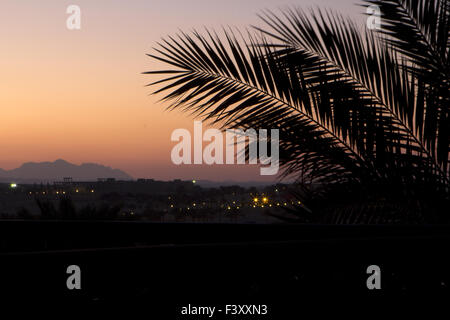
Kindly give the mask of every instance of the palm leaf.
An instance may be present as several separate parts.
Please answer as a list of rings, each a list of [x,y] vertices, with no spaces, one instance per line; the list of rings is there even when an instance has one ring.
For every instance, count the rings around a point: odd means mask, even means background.
[[[278,15],[266,10],[260,17],[269,29],[255,28],[263,33],[261,38],[250,35],[237,37],[232,31],[225,31],[223,40],[215,33],[206,30],[206,37],[195,32],[191,35],[181,34],[161,41],[149,56],[171,66],[168,70],[149,71],[145,73],[164,77],[150,84],[158,87],[153,93],[163,95],[162,100],[169,103],[168,109],[179,109],[227,128],[280,128],[280,160],[286,176],[295,175],[300,182],[355,182],[361,185],[381,185],[402,186],[420,183],[439,190],[442,186],[448,193],[449,173],[449,148],[450,120],[448,112],[449,98],[449,6],[447,0],[419,1],[406,0],[378,1],[372,0],[365,3],[379,5],[383,13],[384,24],[381,37],[368,30],[362,31],[349,20],[330,11],[314,10],[307,14],[299,9],[284,10]],[[354,216],[352,210],[350,216],[339,221],[350,221]],[[435,21],[427,15],[436,15]]]
[[[240,43],[232,33],[225,32],[227,49],[217,35],[209,33],[207,38],[195,32],[194,37],[184,34],[163,42],[155,50],[160,54],[150,56],[180,69],[176,70],[146,72],[146,74],[167,74],[169,77],[150,84],[157,85],[169,82],[154,93],[168,92],[163,99],[170,102],[169,109],[181,108],[196,115],[220,124],[225,128],[281,128],[281,143],[283,154],[281,163],[291,174],[301,161],[306,172],[313,173],[309,168],[314,167],[314,178],[328,176],[320,172],[330,172],[330,168],[341,168],[342,175],[335,175],[334,179],[346,176],[350,177],[354,171],[366,171],[370,168],[361,169],[364,162],[356,151],[357,147],[348,145],[348,141],[330,127],[328,123],[308,112],[312,108],[307,89],[279,64],[277,53],[268,47],[262,48],[251,39],[249,43]],[[305,65],[314,68],[322,63],[316,59],[305,54]],[[302,152],[293,156],[298,150],[292,146],[298,146],[298,132],[302,132]],[[340,155],[331,157],[324,155],[324,150],[331,150]],[[303,156],[310,153],[310,157]]]
[[[448,148],[441,152],[441,157],[436,157],[437,150],[433,134],[437,132],[436,127],[439,118],[443,128],[448,130],[447,120],[449,116],[442,113],[433,118],[433,113],[428,113],[430,121],[428,126],[419,121],[421,112],[426,114],[426,108],[420,96],[416,93],[420,79],[407,68],[403,68],[398,62],[401,57],[382,41],[377,38],[368,30],[361,33],[351,21],[329,11],[312,11],[309,15],[300,9],[296,10],[291,9],[284,12],[279,16],[267,10],[261,17],[269,27],[270,31],[258,28],[263,33],[279,41],[275,46],[284,46],[299,51],[305,51],[323,61],[329,68],[328,73],[336,74],[340,73],[343,78],[347,77],[349,83],[363,96],[376,107],[381,109],[380,114],[383,118],[384,125],[379,130],[378,142],[383,144],[383,149],[388,147],[388,151],[392,156],[394,151],[402,151],[394,159],[413,154],[427,159],[432,171],[439,180],[448,182],[448,170],[447,166]],[[423,174],[427,175],[429,170],[423,166],[422,160],[418,168],[424,168]],[[355,140],[362,141],[370,141],[370,137],[359,137]],[[440,136],[442,141],[441,147],[445,145],[444,129]],[[383,155],[373,155],[379,160],[386,155],[382,149]],[[326,93],[330,94],[330,87],[327,83]],[[385,136],[380,142],[381,134]],[[287,55],[285,59],[292,59]],[[430,100],[432,95],[428,94]]]

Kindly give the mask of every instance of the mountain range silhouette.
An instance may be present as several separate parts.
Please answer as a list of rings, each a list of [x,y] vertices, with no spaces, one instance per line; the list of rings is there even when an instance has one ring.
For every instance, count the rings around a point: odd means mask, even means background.
[[[72,177],[74,181],[95,181],[99,178],[114,178],[118,180],[132,180],[133,178],[125,172],[121,170],[94,163],[84,163],[80,165],[73,164],[61,159],[59,159],[53,162],[28,162],[15,169],[9,170],[0,169],[0,180],[9,182],[13,179],[18,182],[62,181],[64,177]]]

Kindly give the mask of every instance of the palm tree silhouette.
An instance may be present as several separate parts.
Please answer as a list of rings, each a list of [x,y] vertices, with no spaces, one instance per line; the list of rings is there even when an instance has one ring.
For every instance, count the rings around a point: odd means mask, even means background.
[[[280,160],[284,176],[294,176],[302,187],[320,184],[321,188],[302,188],[297,196],[308,202],[295,210],[306,216],[339,222],[378,222],[411,219],[415,221],[449,219],[439,211],[449,198],[449,146],[450,124],[449,112],[450,60],[450,0],[366,0],[363,6],[376,5],[382,11],[380,30],[364,29],[335,12],[317,9],[306,12],[300,9],[287,9],[278,14],[266,10],[259,16],[267,26],[245,36],[232,31],[224,31],[224,41],[214,32],[206,30],[204,36],[195,31],[191,36],[185,33],[163,40],[150,56],[169,65],[171,69],[145,72],[164,76],[150,86],[160,86],[154,93],[165,93],[162,100],[170,102],[168,109],[181,109],[227,128],[280,128]],[[415,212],[412,218],[402,211]],[[409,204],[396,206],[404,200]],[[389,203],[389,213],[383,203]],[[375,220],[373,214],[364,213],[377,212]],[[329,200],[325,206],[323,197]]]

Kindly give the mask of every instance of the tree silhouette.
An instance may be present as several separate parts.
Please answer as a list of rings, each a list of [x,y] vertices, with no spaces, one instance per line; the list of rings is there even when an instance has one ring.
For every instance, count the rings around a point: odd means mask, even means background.
[[[123,206],[122,204],[110,205],[104,203],[97,206],[89,204],[77,210],[75,205],[70,197],[62,197],[58,203],[58,209],[56,209],[53,201],[36,198],[36,203],[39,208],[41,218],[45,219],[70,220],[113,220],[119,218],[119,214]]]
[[[367,0],[364,5],[377,5],[382,12],[380,30],[363,29],[334,11],[316,9],[307,13],[300,9],[287,9],[278,14],[266,10],[259,16],[267,26],[245,36],[224,30],[224,41],[214,32],[206,30],[204,36],[195,31],[191,36],[185,33],[161,41],[151,57],[170,65],[171,69],[144,72],[164,76],[150,86],[158,86],[154,94],[165,93],[162,99],[170,103],[168,109],[181,109],[225,128],[280,128],[280,159],[284,176],[294,176],[302,187],[297,196],[308,203],[297,208],[297,212],[312,213],[315,218],[332,214],[335,220],[348,222],[392,221],[404,218],[403,209],[392,209],[392,202],[401,202],[400,207],[411,209],[419,214],[413,221],[449,219],[438,210],[449,198],[449,141],[450,127],[449,108],[450,52],[450,2],[446,0]],[[360,220],[369,211],[381,212],[388,206],[397,218],[375,219],[370,215]],[[323,199],[332,199],[337,192],[340,197],[325,204]],[[427,205],[411,205],[411,200]],[[431,214],[429,203],[435,203]],[[380,204],[382,209],[371,210]],[[310,188],[317,183],[321,188]]]

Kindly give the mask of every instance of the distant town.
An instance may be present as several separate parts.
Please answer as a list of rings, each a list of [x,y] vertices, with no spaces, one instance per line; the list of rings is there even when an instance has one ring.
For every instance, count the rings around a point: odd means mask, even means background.
[[[47,219],[70,220],[86,219],[99,220],[134,220],[154,222],[166,222],[241,223],[278,223],[288,207],[298,205],[290,193],[290,186],[282,184],[250,187],[234,186],[200,187],[198,181],[184,181],[180,180],[166,181],[157,181],[152,179],[120,180],[113,178],[99,178],[95,181],[76,181],[71,177],[66,177],[59,181],[43,183],[22,184],[14,182],[0,184],[0,214],[2,219]]]

